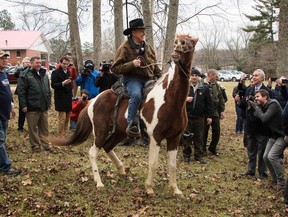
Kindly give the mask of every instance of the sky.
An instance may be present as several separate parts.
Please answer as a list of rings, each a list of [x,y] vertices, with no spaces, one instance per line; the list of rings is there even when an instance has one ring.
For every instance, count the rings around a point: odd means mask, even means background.
[[[191,20],[186,24],[178,27],[177,29],[177,33],[190,33],[199,37],[206,31],[212,28],[220,28],[229,30],[229,32],[236,32],[237,28],[242,27],[248,24],[249,20],[243,15],[243,12],[250,14],[255,13],[255,9],[254,11],[251,6],[256,4],[253,0],[207,0],[203,1],[193,0],[180,0],[180,7],[179,17],[190,16],[194,14],[202,8],[206,6],[211,5],[216,3],[220,3],[221,8],[214,8],[205,12],[205,14],[217,14],[217,16],[213,16],[213,19],[206,15],[201,15]],[[92,42],[92,18],[91,14],[87,13],[84,18],[84,24],[80,32],[81,42],[84,43],[85,41]],[[7,9],[10,13],[17,26],[19,26],[17,20],[20,18],[17,12],[21,9],[20,7],[12,6],[4,0],[0,0],[0,10]],[[112,26],[113,19],[110,18],[109,13],[108,0],[104,1],[102,0],[102,18],[103,16],[102,25],[103,27],[108,26]],[[67,0],[49,0],[49,2],[42,0],[37,0],[34,2],[44,2],[50,6],[58,8],[62,10],[67,11]],[[134,19],[133,14],[131,12],[129,19]],[[57,19],[64,19],[62,16],[62,18],[58,15]],[[91,11],[91,8],[87,8],[87,10]],[[124,26],[126,26],[126,22],[124,22]],[[192,2],[193,6],[190,6]],[[131,11],[133,9],[127,9]]]

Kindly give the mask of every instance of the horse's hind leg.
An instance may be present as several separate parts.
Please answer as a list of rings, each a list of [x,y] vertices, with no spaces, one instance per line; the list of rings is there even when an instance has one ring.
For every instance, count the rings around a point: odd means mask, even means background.
[[[97,148],[95,144],[93,144],[89,151],[89,156],[92,167],[92,171],[94,176],[94,180],[96,183],[97,189],[100,189],[104,187],[104,184],[102,183],[98,168],[97,163],[97,157],[100,150],[101,149]]]
[[[118,173],[121,175],[125,176],[126,174],[123,164],[116,154],[113,150],[116,145],[117,144],[122,140],[123,136],[121,133],[115,132],[112,138],[104,147],[104,149],[108,156],[111,160],[118,170]],[[126,136],[125,133],[124,135]]]
[[[154,195],[153,186],[153,179],[155,175],[156,171],[158,167],[158,158],[160,147],[161,146],[157,145],[155,140],[153,136],[152,135],[149,149],[149,168],[148,175],[147,179],[145,183],[146,192],[149,196],[153,196]]]
[[[121,175],[125,176],[126,174],[123,163],[120,160],[113,150],[112,150],[107,153],[107,154],[118,170],[118,173]]]
[[[168,155],[168,164],[169,182],[169,186],[172,190],[174,195],[180,198],[184,198],[183,194],[179,189],[177,185],[176,176],[176,164],[177,152],[177,148],[179,141],[180,140],[174,139],[169,139],[168,141],[167,139]],[[170,148],[174,146],[174,149]]]

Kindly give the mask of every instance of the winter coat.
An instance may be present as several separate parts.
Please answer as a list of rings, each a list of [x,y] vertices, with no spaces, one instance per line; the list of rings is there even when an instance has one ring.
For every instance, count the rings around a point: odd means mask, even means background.
[[[115,60],[111,68],[111,69],[115,74],[122,75],[126,77],[137,78],[146,81],[157,78],[161,77],[161,70],[157,64],[157,60],[153,48],[147,43],[143,43],[143,52],[139,53],[140,47],[139,49],[135,49],[131,38],[128,38],[128,40],[122,44],[119,48],[116,53]],[[141,65],[144,68],[134,66],[133,62],[138,56],[141,60]]]
[[[103,76],[100,76],[100,74],[96,77],[95,82],[96,87],[99,87],[99,93],[103,92],[105,90],[110,89],[113,84],[117,81],[118,81],[119,77],[115,74],[113,73],[109,74],[105,72],[104,72]]]
[[[204,84],[200,83],[199,84],[195,92],[192,86],[190,86],[189,96],[193,97],[193,98],[192,102],[186,102],[186,109],[188,118],[197,117],[212,117],[213,113],[213,104],[210,93],[208,87],[202,85]]]
[[[72,82],[71,84],[62,86],[62,82],[71,77],[70,72],[69,73],[68,69],[66,73],[64,72],[62,67],[60,65],[60,67],[53,71],[51,77],[51,86],[54,90],[54,96],[55,110],[59,112],[70,112],[72,108]]]
[[[80,112],[88,105],[89,101],[87,99],[85,103],[81,102],[78,98],[72,101],[72,110],[70,116],[70,121],[75,121],[77,122]]]
[[[213,105],[213,117],[219,117],[219,114],[225,110],[225,102],[224,100],[222,91],[220,85],[216,82],[212,83],[208,83],[208,82],[205,78],[203,81],[203,85],[207,87],[208,87],[212,99]]]
[[[50,82],[45,69],[41,68],[38,75],[35,69],[30,68],[29,70],[25,71],[25,73],[21,74],[20,75],[20,79],[18,85],[18,95],[20,107],[23,108],[27,107],[28,112],[31,111],[47,111],[49,108],[51,104],[51,95]]]
[[[245,95],[241,101],[241,105],[240,107],[246,111],[245,120],[246,120],[245,125],[245,131],[246,131],[248,135],[267,135],[267,130],[264,126],[261,120],[257,117],[255,117],[254,113],[254,109],[248,105],[246,100],[248,97],[255,96],[255,87],[253,86],[248,86],[245,91]],[[269,93],[271,99],[272,97],[272,93],[270,89],[263,84],[262,83],[261,89],[267,90]]]
[[[283,136],[284,134],[282,130],[281,123],[282,108],[278,101],[275,99],[268,99],[267,103],[262,107],[259,106],[255,103],[252,104],[254,109],[255,109],[254,114],[257,117],[261,120],[264,126],[267,130],[269,134],[269,137],[272,138],[276,139],[280,136]]]
[[[6,121],[10,119],[11,105],[12,100],[13,100],[8,78],[5,72],[4,71],[0,71],[0,100],[1,104],[0,109],[0,121]]]
[[[99,89],[100,88],[96,87],[95,82],[96,77],[99,75],[99,72],[95,70],[93,70],[93,72],[89,75],[85,75],[81,73],[80,73],[76,79],[76,85],[81,87],[79,88],[82,90],[84,89],[89,91],[89,95],[88,98],[91,99],[95,97],[99,94]]]

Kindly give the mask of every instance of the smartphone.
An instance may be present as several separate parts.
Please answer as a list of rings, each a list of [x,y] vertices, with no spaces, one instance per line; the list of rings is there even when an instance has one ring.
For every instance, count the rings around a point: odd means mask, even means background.
[[[276,81],[278,78],[273,77],[269,79],[272,81]]]
[[[282,79],[282,84],[288,84],[288,79]]]

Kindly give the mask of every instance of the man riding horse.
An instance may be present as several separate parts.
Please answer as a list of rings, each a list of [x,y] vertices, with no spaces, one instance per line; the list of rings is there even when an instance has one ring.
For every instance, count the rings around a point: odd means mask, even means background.
[[[128,37],[127,41],[122,44],[119,48],[116,53],[115,61],[111,69],[114,73],[123,75],[123,83],[127,91],[130,98],[128,106],[128,115],[127,120],[128,126],[126,130],[127,136],[133,138],[139,138],[140,136],[139,124],[137,112],[142,100],[142,90],[145,83],[149,80],[161,77],[161,70],[157,64],[157,60],[153,49],[151,45],[145,42],[145,29],[150,27],[145,26],[142,19],[136,19],[129,22],[130,28],[128,28],[122,33]]]

